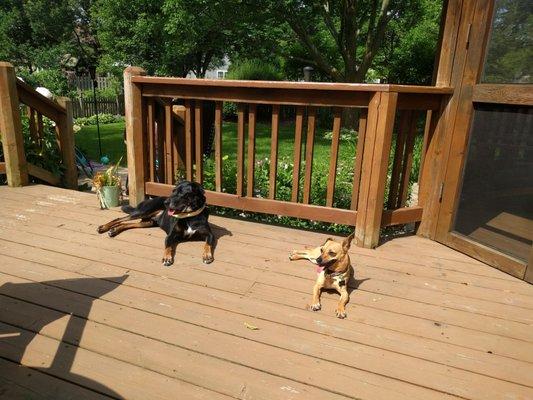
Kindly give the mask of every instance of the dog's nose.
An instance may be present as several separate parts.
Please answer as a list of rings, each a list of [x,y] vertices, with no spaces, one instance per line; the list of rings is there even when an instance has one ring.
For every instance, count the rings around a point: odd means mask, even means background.
[[[322,261],[322,257],[321,256],[316,259],[316,260],[318,264],[321,264],[323,260]]]

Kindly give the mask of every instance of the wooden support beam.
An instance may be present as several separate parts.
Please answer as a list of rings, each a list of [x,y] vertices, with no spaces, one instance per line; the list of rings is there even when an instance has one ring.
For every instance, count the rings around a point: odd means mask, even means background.
[[[195,168],[195,181],[201,184],[203,183],[203,134],[202,129],[203,109],[203,105],[201,100],[197,100],[195,103]]]
[[[66,97],[57,97],[57,103],[64,108],[65,112],[59,115],[59,120],[57,123],[57,129],[59,140],[61,155],[64,168],[64,183],[67,188],[72,189],[78,189],[78,172],[75,157],[75,142],[73,126],[74,127],[72,101]]]
[[[145,174],[145,123],[144,119],[145,113],[144,109],[141,89],[140,85],[132,82],[132,77],[137,76],[144,75],[145,71],[141,68],[137,67],[127,67],[124,72],[124,87],[125,109],[127,147],[127,154],[129,181],[129,198],[131,206],[135,206],[145,199],[145,183],[146,179]]]
[[[371,248],[376,247],[379,241],[379,236],[383,211],[384,192],[387,176],[388,165],[397,101],[397,93],[375,93],[369,104],[367,126],[362,167],[361,190],[358,204],[355,235],[357,244],[362,247]]]
[[[332,207],[333,205],[336,177],[339,144],[340,138],[341,122],[341,118],[342,110],[338,108],[334,111],[333,129],[332,134],[332,140],[330,154],[330,159],[328,177],[327,185],[326,202],[326,207]]]
[[[354,174],[352,194],[351,203],[351,209],[356,211],[358,202],[359,196],[361,176],[361,171],[363,158],[365,138],[366,136],[367,114],[367,109],[363,109],[360,113],[359,122],[357,144],[356,148],[356,152],[354,164]]]
[[[2,142],[8,185],[14,187],[23,186],[28,184],[28,174],[24,149],[24,145],[21,120],[19,106],[19,98],[17,92],[16,77],[14,68],[10,63],[0,62],[0,133],[2,136]]]
[[[237,113],[238,117],[237,130],[237,173],[236,192],[237,196],[243,196],[244,192],[244,141],[245,113],[245,105],[242,103],[237,103]]]
[[[185,100],[185,143],[186,151],[185,149],[186,159],[186,179],[191,182],[193,178],[193,152],[192,148],[193,138],[193,116],[194,110],[192,102],[189,100]]]
[[[164,147],[165,169],[165,182],[169,184],[173,184],[175,179],[174,178],[174,173],[175,171],[173,163],[173,119],[172,105],[164,105]]]

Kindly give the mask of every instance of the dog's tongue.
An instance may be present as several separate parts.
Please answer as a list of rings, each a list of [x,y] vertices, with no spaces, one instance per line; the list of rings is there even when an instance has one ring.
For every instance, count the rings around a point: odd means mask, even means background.
[[[325,267],[318,265],[317,264],[316,271],[319,275],[325,268]]]
[[[173,216],[175,212],[175,210],[170,210],[169,208],[168,213],[168,215],[171,216]]]

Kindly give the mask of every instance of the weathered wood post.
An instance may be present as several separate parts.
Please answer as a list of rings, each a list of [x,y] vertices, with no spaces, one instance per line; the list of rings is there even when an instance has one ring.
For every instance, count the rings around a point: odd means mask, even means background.
[[[71,98],[64,97],[60,97],[55,100],[65,109],[65,114],[61,115],[57,125],[57,129],[59,138],[60,148],[63,164],[65,168],[64,179],[65,186],[70,189],[77,189],[78,185],[78,176],[75,158],[75,143],[73,125],[73,112]]]
[[[355,236],[357,245],[366,248],[373,248],[377,246],[379,241],[385,189],[396,107],[398,94],[394,92],[376,92],[371,99],[368,109],[360,186],[357,211]]]
[[[28,173],[24,150],[24,145],[20,112],[19,107],[19,101],[16,84],[16,77],[14,68],[10,63],[4,62],[0,62],[0,132],[3,148],[8,185],[14,187],[23,186],[28,184]]]
[[[145,71],[141,68],[137,67],[127,67],[124,72],[124,88],[127,150],[127,157],[129,180],[129,200],[131,205],[135,206],[145,199],[145,173],[146,165],[145,154],[144,115],[142,95],[140,86],[132,81],[132,77],[137,76],[145,75]]]

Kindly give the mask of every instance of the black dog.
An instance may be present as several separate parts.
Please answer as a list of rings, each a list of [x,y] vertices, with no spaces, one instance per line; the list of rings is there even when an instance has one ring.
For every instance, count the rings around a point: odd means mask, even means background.
[[[205,239],[203,258],[203,263],[211,263],[213,259],[214,236],[208,222],[209,213],[206,207],[206,201],[204,189],[197,182],[182,181],[175,186],[170,197],[157,197],[143,201],[137,207],[123,206],[122,210],[130,215],[118,218],[98,227],[97,231],[101,233],[108,232],[109,236],[113,237],[128,229],[160,226],[166,233],[164,254],[162,259],[163,265],[168,266],[172,265],[176,246],[178,242],[195,237]],[[138,219],[141,219],[137,222],[126,222]]]

